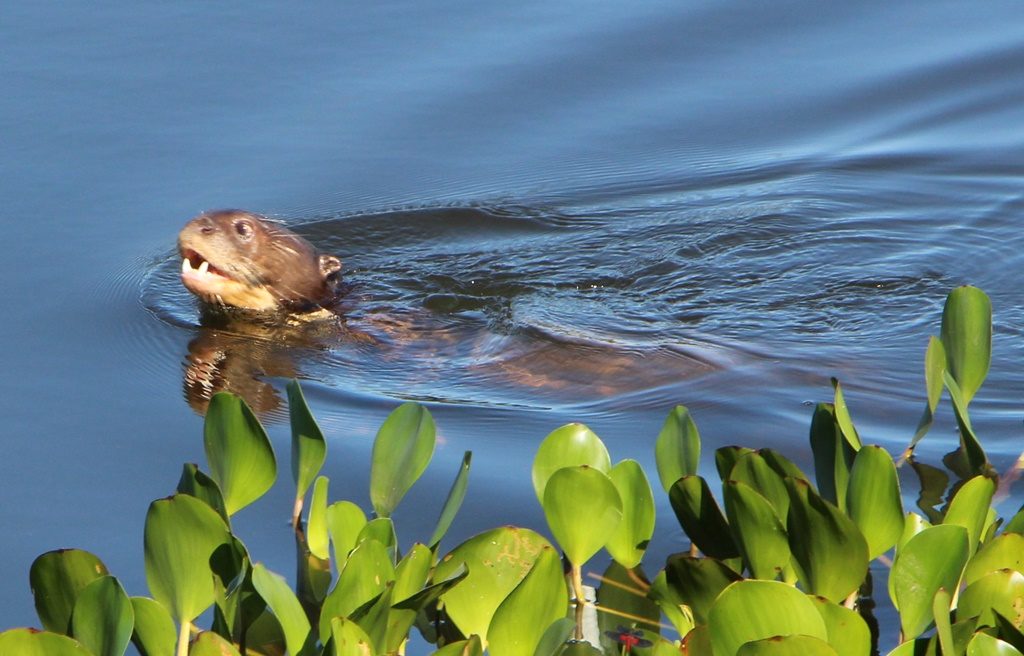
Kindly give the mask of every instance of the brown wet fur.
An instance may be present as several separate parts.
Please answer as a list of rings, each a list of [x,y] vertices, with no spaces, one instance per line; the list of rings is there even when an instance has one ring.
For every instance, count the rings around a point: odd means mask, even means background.
[[[313,312],[330,307],[337,301],[341,264],[337,257],[319,253],[315,247],[302,237],[260,215],[238,210],[218,210],[201,214],[190,221],[179,233],[178,246],[182,258],[189,260],[193,271],[181,276],[186,287],[204,301],[215,306],[257,311]],[[210,274],[200,275],[197,270],[203,261],[208,263]]]

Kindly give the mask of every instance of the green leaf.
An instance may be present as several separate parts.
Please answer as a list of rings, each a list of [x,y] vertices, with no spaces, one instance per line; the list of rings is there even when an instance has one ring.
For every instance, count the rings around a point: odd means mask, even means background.
[[[680,636],[684,636],[693,629],[695,624],[694,613],[677,591],[675,585],[669,585],[666,573],[666,569],[662,569],[651,582],[648,592],[648,598],[655,602],[659,608],[676,630]],[[685,557],[680,555],[670,556],[669,563],[672,558]],[[738,574],[732,572],[734,578],[729,581],[739,578]],[[604,586],[598,592],[600,597]],[[710,607],[710,600],[706,606]],[[721,586],[722,590],[727,583]]]
[[[601,647],[607,652],[621,650],[621,644],[617,638],[613,638],[608,634],[617,635],[619,627],[625,625],[644,632],[644,638],[653,640],[659,636],[661,613],[658,603],[650,595],[646,595],[644,590],[646,578],[641,568],[626,569],[613,560],[600,578],[601,584],[596,590],[596,606],[612,612],[596,612]]]
[[[469,571],[465,579],[442,595],[446,611],[453,622],[463,635],[475,634],[486,640],[488,627],[497,608],[531,569],[539,555],[550,543],[537,533],[524,528],[502,527],[485,532],[466,540],[441,559],[435,570],[434,579],[441,580],[450,577],[464,566]]]
[[[941,340],[933,336],[929,340],[925,358],[925,377],[927,396],[926,405],[912,440],[905,453],[904,458],[909,457],[916,445],[925,435],[931,427],[936,409],[941,396],[944,384],[943,377],[946,370],[946,355]]]
[[[568,594],[563,575],[561,559],[555,549],[546,547],[542,549],[529,572],[496,609],[487,631],[488,652],[494,656],[533,656],[547,627],[557,620],[566,616],[568,605]]]
[[[232,643],[212,631],[201,631],[191,645],[189,651],[189,656],[240,656],[239,652]]]
[[[743,457],[748,454],[754,453],[754,450],[746,447],[732,446],[719,447],[715,452],[715,461],[716,467],[720,480],[724,481],[729,479],[736,463]]]
[[[603,656],[602,652],[597,648],[584,641],[572,642],[566,643],[558,653],[558,656]]]
[[[712,558],[696,558],[681,554],[676,554],[667,558],[665,570],[666,581],[670,590],[684,603],[689,606],[698,625],[707,623],[712,605],[721,592],[731,584],[741,579],[740,575],[719,561]]]
[[[533,656],[554,656],[562,647],[571,636],[575,628],[575,622],[572,618],[564,617],[556,621],[546,628],[538,644]]]
[[[723,560],[738,557],[740,554],[727,523],[705,480],[698,476],[688,476],[677,481],[669,491],[670,503],[680,524],[693,543],[706,555]]]
[[[679,404],[670,412],[656,440],[655,458],[659,476],[663,488],[667,492],[680,477],[697,475],[701,448],[699,432],[687,408]]]
[[[849,474],[856,451],[844,437],[836,415],[836,410],[832,404],[819,403],[814,411],[810,433],[810,443],[814,458],[815,476],[820,494],[824,499],[838,506],[840,510],[845,511],[846,496]]]
[[[123,656],[132,635],[134,622],[134,612],[131,602],[116,578],[108,575],[98,578],[81,590],[75,603],[72,616],[72,632],[75,639],[97,656]]]
[[[291,446],[291,469],[296,488],[296,500],[300,503],[320,470],[326,458],[326,443],[323,433],[309,409],[298,381],[294,379],[287,384],[287,391],[292,439]]]
[[[991,303],[987,295],[979,289],[971,286],[962,286],[955,289],[948,295],[942,317],[941,339],[947,356],[947,368],[961,389],[965,408],[985,380],[990,366],[992,335],[992,314]]]
[[[187,463],[183,465],[183,470],[176,489],[177,492],[190,495],[204,501],[220,515],[226,525],[230,526],[230,521],[220,489],[215,481],[199,469],[195,463]]]
[[[1021,652],[1008,643],[981,632],[977,632],[973,637],[967,647],[966,656],[1019,656]]]
[[[933,602],[936,592],[941,588],[948,590],[956,589],[969,554],[967,530],[961,526],[951,525],[940,525],[924,529],[911,538],[898,550],[889,579],[889,592],[895,606],[898,610],[904,639],[909,640],[916,638],[928,628],[933,618]]]
[[[379,517],[388,517],[423,472],[432,457],[435,444],[435,425],[432,416],[423,406],[412,402],[402,404],[389,415],[377,433],[372,451],[370,481],[370,493],[372,506]]]
[[[439,517],[434,531],[428,543],[431,549],[436,549],[450,527],[464,500],[468,484],[468,476],[471,464],[472,452],[465,451],[461,466],[451,487]]]
[[[369,540],[373,540],[378,542],[387,548],[391,560],[393,564],[397,564],[397,554],[398,550],[397,539],[394,524],[390,517],[378,517],[369,521],[361,530],[357,538],[357,544]]]
[[[965,588],[960,596],[958,604],[958,613],[965,617],[979,617],[979,624],[991,626],[995,623],[994,612],[1012,620],[1017,627],[1024,623],[1024,574],[1010,570],[1000,570],[985,575]]]
[[[354,503],[347,501],[339,501],[328,506],[326,513],[326,521],[331,540],[334,545],[334,554],[336,565],[339,571],[343,568],[350,552],[354,549],[358,542],[358,538],[367,522],[366,514]]]
[[[760,452],[750,452],[737,459],[733,467],[725,479],[738,481],[747,484],[769,501],[780,519],[784,519],[788,515],[789,497],[784,481],[784,476],[771,466]]]
[[[951,502],[942,523],[962,526],[968,530],[970,555],[975,552],[982,536],[989,507],[996,489],[996,484],[992,479],[981,476],[977,476],[964,483],[956,493]]]
[[[814,492],[806,482],[786,479],[791,501],[787,521],[787,531],[791,553],[802,571],[807,590],[835,602],[841,601],[858,588],[865,578],[869,563],[867,542],[857,527],[849,517]]]
[[[807,635],[827,642],[828,636],[824,621],[808,597],[793,587],[784,583],[771,581],[746,580],[734,583],[724,590],[712,606],[708,623],[712,645],[715,656],[732,656],[746,643],[776,636]]]
[[[831,381],[834,391],[834,404],[833,406],[835,419],[842,435],[849,447],[856,451],[861,448],[861,441],[848,410],[842,390],[838,379],[833,377]]]
[[[329,545],[330,543],[327,519],[327,504],[329,481],[326,477],[321,476],[316,479],[309,510],[306,533],[308,549],[313,555],[322,560],[330,559]]]
[[[859,450],[854,460],[847,492],[847,508],[850,516],[867,541],[869,558],[874,559],[894,546],[902,534],[905,523],[899,483],[895,465],[891,457],[883,448],[876,446],[865,446]]]
[[[837,652],[828,642],[814,637],[803,635],[792,635],[788,636],[775,636],[746,643],[739,648],[736,656],[836,656]]]
[[[423,607],[417,604],[410,608],[402,608],[400,604],[421,593],[428,579],[433,562],[433,552],[423,544],[415,544],[397,565],[395,573],[395,584],[391,591],[390,599],[392,606],[388,613],[387,626],[382,650],[389,653],[396,652],[406,639],[419,611]]]
[[[147,582],[153,597],[167,608],[179,623],[191,621],[209,607],[214,601],[215,591],[209,560],[216,549],[230,542],[231,536],[221,517],[203,501],[188,495],[179,494],[151,503],[145,521],[144,540],[145,569]]]
[[[141,656],[173,656],[177,635],[173,620],[166,608],[154,600],[146,597],[130,597],[134,615],[134,627],[131,639]]]
[[[552,473],[544,489],[543,509],[551,532],[571,563],[581,567],[611,538],[622,518],[622,501],[608,474],[585,465],[574,467],[566,467]]]
[[[227,392],[219,392],[212,397],[207,411],[204,429],[204,445],[211,476],[221,490],[228,515],[232,515],[264,494],[272,485],[276,477],[276,462],[273,450],[264,428],[244,400]]]
[[[583,424],[573,423],[561,427],[550,433],[542,442],[537,451],[532,467],[532,481],[539,502],[543,505],[545,487],[550,477],[561,468],[587,465],[604,473],[608,472],[611,467],[610,457],[607,449],[599,437]]]
[[[370,656],[374,653],[372,640],[356,622],[342,618],[332,618],[331,623],[331,650],[326,652],[324,656]]]
[[[351,552],[345,565],[339,575],[337,582],[323,603],[319,620],[319,637],[322,642],[329,638],[331,629],[330,620],[336,617],[348,617],[358,608],[377,598],[395,578],[394,565],[387,547],[375,540],[366,540],[361,543]]]
[[[302,654],[314,641],[308,619],[299,601],[285,580],[280,576],[270,571],[261,563],[255,563],[252,570],[252,581],[255,588],[279,622],[283,630],[288,651],[295,655]]]
[[[983,545],[969,562],[964,572],[963,581],[967,586],[988,574],[998,570],[1007,569],[1024,573],[1024,536],[1016,533],[1004,533]]]
[[[943,376],[954,410],[960,432],[960,450],[965,458],[967,467],[971,473],[985,473],[988,465],[987,458],[973,429],[967,410],[967,404],[958,385],[949,372],[945,372]]]
[[[935,594],[933,600],[933,617],[936,628],[936,636],[943,654],[957,654],[955,647],[950,615],[952,604],[952,597],[946,589],[940,588]]]
[[[434,652],[431,656],[483,656],[483,648],[481,638],[475,634],[466,640],[451,643]]]
[[[93,581],[108,574],[107,568],[98,557],[86,551],[75,549],[62,549],[47,552],[37,557],[31,565],[29,578],[37,614],[44,627],[49,631],[61,634],[69,634],[72,611],[79,592]]]
[[[640,464],[634,460],[625,460],[615,465],[609,472],[609,477],[619,494],[622,504],[622,519],[606,545],[608,551],[616,561],[626,568],[636,567],[641,561],[654,532],[656,511],[652,489]]]
[[[0,634],[0,654],[8,654],[20,656],[94,656],[86,648],[76,641],[66,636],[51,632],[25,628],[9,629]]]
[[[872,652],[871,632],[867,624],[858,612],[829,601],[822,597],[809,597],[824,621],[828,637],[828,642],[835,650],[839,656],[861,656]]]
[[[775,510],[767,499],[745,483],[731,480],[722,485],[727,516],[735,539],[747,567],[755,578],[772,580],[778,577],[790,561],[790,550],[785,529]]]

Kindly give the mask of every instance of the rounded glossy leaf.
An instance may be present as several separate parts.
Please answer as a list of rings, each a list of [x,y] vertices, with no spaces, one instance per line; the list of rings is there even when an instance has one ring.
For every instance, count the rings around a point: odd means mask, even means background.
[[[957,525],[962,526],[968,530],[970,553],[974,553],[982,536],[991,502],[996,488],[995,482],[991,479],[983,476],[975,476],[969,480],[957,491],[950,504],[942,523],[948,525]]]
[[[712,558],[696,558],[685,555],[678,554],[669,557],[665,567],[666,582],[670,591],[683,603],[689,606],[698,625],[707,623],[712,605],[721,592],[731,584],[741,579],[740,575],[719,561]]]
[[[241,656],[233,644],[214,632],[210,631],[202,631],[192,643],[189,649],[189,656]]]
[[[1024,535],[1013,533],[1004,533],[985,544],[971,559],[965,570],[963,579],[965,584],[969,585],[987,574],[998,570],[1007,569],[1024,573]]]
[[[324,600],[319,621],[319,637],[322,642],[329,638],[331,629],[330,620],[336,617],[348,617],[357,609],[380,595],[391,582],[395,580],[395,569],[388,549],[377,540],[366,540],[360,544],[351,552],[335,586]]]
[[[746,565],[755,578],[771,580],[777,578],[790,561],[790,551],[786,531],[770,502],[747,484],[730,480],[723,485],[724,498],[728,520]]]
[[[677,519],[690,539],[704,554],[721,560],[738,557],[740,553],[734,541],[729,527],[705,480],[699,476],[689,476],[681,479],[674,484],[669,492],[670,502]]]
[[[737,651],[737,656],[836,656],[837,652],[828,642],[814,637],[803,635],[792,635],[788,636],[777,636],[746,643]],[[857,652],[866,654],[871,652]]]
[[[134,629],[131,640],[142,656],[173,656],[177,634],[173,620],[166,608],[154,600],[146,597],[130,597],[134,613]]]
[[[790,550],[801,571],[808,591],[836,602],[841,601],[860,586],[866,576],[869,564],[867,543],[857,527],[849,517],[817,494],[803,481],[787,479],[787,486],[790,493],[790,508],[787,520],[787,530]]]
[[[371,458],[370,489],[371,502],[376,513],[381,517],[388,517],[404,496],[424,471],[432,456],[435,445],[435,425],[432,416],[423,406],[415,403],[404,403],[391,413],[380,428],[375,439]]]
[[[760,452],[750,452],[738,458],[726,479],[745,483],[770,502],[780,520],[784,520],[788,514],[789,496],[782,475],[772,467]]]
[[[369,540],[374,540],[386,547],[390,556],[392,563],[396,564],[398,551],[397,542],[397,537],[393,522],[390,517],[378,517],[369,521],[362,529],[357,537],[357,544]]]
[[[557,620],[565,617],[568,609],[568,595],[559,554],[553,548],[545,547],[541,551],[529,572],[497,608],[490,623],[487,635],[488,653],[494,656],[533,656],[547,627]]]
[[[373,642],[363,629],[356,622],[343,618],[332,618],[331,623],[331,650],[325,653],[324,656],[373,656]]]
[[[291,465],[293,480],[296,485],[296,498],[302,499],[320,470],[326,458],[326,444],[322,431],[309,409],[298,381],[293,379],[287,386],[287,390],[292,441],[291,446]]]
[[[622,517],[622,501],[615,486],[607,474],[588,466],[565,467],[551,475],[544,490],[543,508],[552,534],[572,564],[580,567],[595,554],[614,534]]]
[[[960,597],[958,605],[958,614],[963,617],[971,617],[980,616],[980,624],[992,626],[995,622],[993,613],[996,612],[1012,620],[1018,627],[1024,620],[1024,574],[1010,570],[1000,570],[986,575],[966,587]]]
[[[199,498],[209,505],[221,516],[226,525],[230,525],[230,520],[224,503],[222,494],[216,482],[202,471],[193,463],[187,463],[183,466],[183,470],[176,489],[177,492],[190,495]]]
[[[307,545],[310,553],[322,560],[326,560],[330,558],[329,547],[330,541],[327,520],[327,504],[329,481],[326,477],[321,476],[316,479],[309,509],[306,531]]]
[[[669,414],[657,438],[655,449],[655,456],[659,477],[666,493],[680,477],[696,475],[698,471],[701,446],[698,430],[687,408],[681,405],[675,407]]]
[[[466,640],[451,643],[434,652],[431,656],[483,656],[483,648],[481,638],[475,634]]]
[[[617,528],[606,545],[607,550],[617,562],[626,568],[632,568],[639,564],[654,532],[655,522],[655,507],[652,489],[640,464],[633,460],[624,460],[613,467],[609,473],[609,477],[616,488],[622,502],[622,518]]]
[[[564,617],[552,623],[544,632],[533,655],[534,656],[555,656],[561,649],[572,634],[575,628],[575,622],[572,618]]]
[[[212,397],[208,408],[204,426],[204,445],[211,477],[216,481],[222,493],[227,514],[231,515],[260,497],[271,487],[276,477],[276,459],[266,432],[253,412],[241,398],[226,392],[219,392]]]
[[[559,469],[583,465],[587,465],[607,474],[611,467],[610,457],[607,449],[599,437],[583,424],[573,423],[558,428],[547,436],[538,448],[532,467],[532,481],[538,500],[543,505],[545,487],[549,478]]]
[[[464,566],[468,571],[466,578],[442,595],[447,613],[463,635],[478,635],[485,639],[494,613],[500,604],[528,573],[545,547],[551,548],[550,543],[537,533],[523,528],[503,527],[488,531],[468,539],[442,558],[435,569],[434,580],[445,580]]]
[[[724,590],[711,608],[709,619],[709,631],[715,656],[734,656],[745,643],[778,636],[807,635],[827,642],[828,636],[824,621],[809,598],[797,589],[784,583],[771,581],[746,580],[734,583]]]
[[[461,465],[440,513],[436,527],[428,543],[431,549],[436,549],[438,545],[450,527],[464,500],[468,485],[468,478],[473,452],[465,451]]]
[[[144,548],[146,579],[153,597],[167,608],[179,622],[190,622],[213,603],[215,596],[213,576],[210,567],[210,557],[221,545],[230,544],[231,536],[221,517],[203,501],[189,495],[180,494],[152,502],[147,513],[144,532]]]
[[[965,405],[969,403],[986,378],[990,365],[992,333],[992,314],[991,303],[987,295],[977,287],[963,286],[955,289],[948,295],[942,317],[941,339],[947,356],[948,369],[960,388]]]
[[[883,448],[876,446],[865,446],[859,450],[854,460],[847,492],[847,507],[849,514],[867,541],[869,558],[873,559],[892,548],[902,535],[905,524],[901,494],[895,465],[890,455]]]
[[[967,656],[1020,656],[1021,652],[1008,643],[999,639],[981,632],[976,632],[968,644],[966,652]]]
[[[724,481],[731,478],[731,473],[736,463],[745,455],[755,451],[749,448],[732,445],[718,448],[715,452],[715,460],[716,470],[719,476],[720,480]]]
[[[839,656],[860,656],[871,653],[871,637],[870,630],[867,624],[858,612],[829,601],[822,597],[809,597],[825,623],[829,643],[835,650]]]
[[[116,578],[108,575],[97,579],[81,590],[76,601],[72,616],[72,631],[75,639],[97,656],[123,656],[133,632],[134,612],[131,601]]]
[[[326,513],[326,521],[331,540],[334,545],[334,554],[339,572],[343,568],[348,555],[357,544],[359,535],[367,523],[366,514],[355,504],[348,501],[339,501],[328,506]]]
[[[0,632],[0,654],[8,654],[20,656],[93,656],[90,651],[76,641],[66,636],[51,632],[25,628],[18,628]]]
[[[77,596],[81,590],[96,579],[108,574],[107,568],[98,557],[86,551],[75,549],[62,549],[44,553],[36,558],[30,569],[30,583],[37,613],[44,627],[49,631],[62,634],[70,634],[70,625],[72,612]]]
[[[939,589],[955,590],[969,555],[967,529],[952,524],[926,528],[907,541],[897,553],[889,579],[889,590],[894,604],[898,610],[904,639],[909,640],[914,639],[926,630],[932,622],[934,596]]]
[[[252,579],[254,587],[277,619],[283,630],[288,651],[292,654],[300,654],[307,642],[311,639],[309,621],[298,599],[286,581],[280,576],[266,569],[262,563],[253,564]]]

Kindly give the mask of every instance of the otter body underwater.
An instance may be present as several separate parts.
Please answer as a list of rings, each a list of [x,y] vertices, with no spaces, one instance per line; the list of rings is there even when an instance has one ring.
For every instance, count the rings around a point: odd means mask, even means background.
[[[198,215],[181,230],[178,240],[183,285],[200,300],[202,334],[191,356],[186,382],[199,381],[204,399],[217,389],[237,389],[267,375],[297,376],[300,368],[291,362],[290,346],[330,350],[347,343],[366,355],[364,365],[372,369],[375,363],[391,370],[395,361],[416,362],[417,379],[428,381],[459,379],[469,376],[475,386],[491,389],[499,399],[498,388],[564,390],[568,399],[607,397],[658,387],[720,368],[715,349],[683,344],[655,344],[636,347],[608,339],[552,332],[527,324],[510,331],[499,331],[478,317],[440,317],[426,308],[363,306],[364,294],[355,299],[348,295],[354,285],[342,279],[340,258],[321,252],[303,237],[260,215],[238,210],[217,210]],[[273,344],[285,349],[276,355],[289,362],[289,367],[274,366],[263,353]],[[241,359],[244,373],[229,376],[224,363]],[[509,397],[519,402],[521,391]]]

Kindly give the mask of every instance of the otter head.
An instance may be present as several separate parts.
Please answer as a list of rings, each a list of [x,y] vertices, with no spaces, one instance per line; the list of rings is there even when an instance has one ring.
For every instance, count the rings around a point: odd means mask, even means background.
[[[336,299],[340,278],[341,261],[336,257],[319,253],[308,241],[283,227],[255,214],[237,210],[222,210],[204,213],[191,220],[181,231],[178,238],[178,246],[182,261],[181,279],[186,288],[205,302],[217,306],[267,312],[278,310],[294,312],[309,312],[329,305]]]

